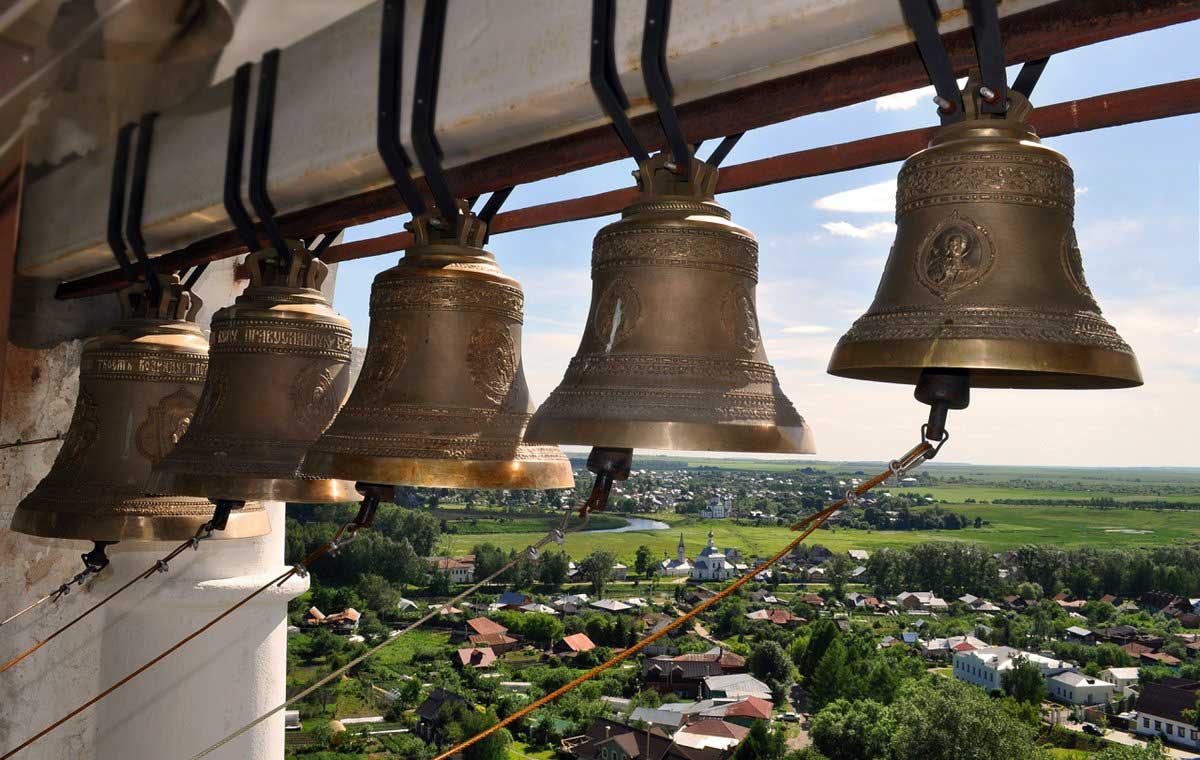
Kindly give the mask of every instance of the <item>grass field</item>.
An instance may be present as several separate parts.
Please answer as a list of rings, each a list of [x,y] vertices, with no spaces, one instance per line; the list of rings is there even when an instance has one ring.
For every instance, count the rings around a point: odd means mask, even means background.
[[[852,548],[900,547],[931,540],[973,541],[998,551],[1029,543],[1051,544],[1065,547],[1084,546],[1108,547],[1149,546],[1200,540],[1200,511],[1095,509],[1083,507],[993,505],[989,504],[951,504],[942,506],[971,518],[982,517],[988,524],[979,529],[970,528],[954,531],[867,531],[847,529],[820,530],[809,540],[837,551]],[[670,530],[599,534],[581,533],[569,535],[564,549],[576,560],[595,550],[608,550],[629,565],[639,545],[648,545],[655,557],[673,556],[681,531],[690,557],[695,556],[706,543],[710,528],[719,547],[739,547],[745,555],[765,555],[784,547],[795,535],[786,527],[762,527],[736,524],[730,520],[684,519],[676,515],[654,516],[673,525]],[[545,534],[532,532],[449,536],[452,552],[466,553],[476,544],[488,541],[505,549],[520,550]]]

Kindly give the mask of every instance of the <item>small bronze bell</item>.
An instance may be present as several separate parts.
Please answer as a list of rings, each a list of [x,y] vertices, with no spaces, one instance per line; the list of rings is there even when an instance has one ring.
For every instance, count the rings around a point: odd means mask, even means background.
[[[218,311],[212,319],[211,364],[193,423],[172,452],[156,467],[150,484],[163,492],[203,496],[213,500],[272,500],[315,503],[354,501],[362,499],[349,481],[306,477],[299,472],[305,453],[336,415],[348,391],[352,336],[349,322],[334,311],[320,290],[329,267],[296,242],[286,263],[271,247],[251,254],[245,261],[251,282],[235,303]]]
[[[1103,317],[1086,282],[1073,224],[1074,176],[1065,156],[1042,144],[1027,120],[1031,107],[1019,91],[1009,90],[1010,105],[1004,117],[981,113],[979,82],[973,75],[964,94],[967,119],[939,128],[927,148],[910,157],[899,172],[896,206],[897,235],[872,305],[839,341],[828,366],[830,374],[858,379],[915,384],[925,370],[966,371],[974,387],[1049,388],[1118,388],[1141,385],[1142,377],[1132,350]]]
[[[680,180],[662,153],[643,163],[637,176],[643,196],[623,212],[622,219],[603,228],[595,237],[592,260],[593,287],[590,311],[581,344],[561,383],[534,415],[527,436],[530,441],[622,448],[802,453],[814,453],[813,433],[780,389],[773,367],[767,361],[756,316],[757,244],[752,233],[730,221],[730,214],[713,199],[718,169],[693,158],[689,180]]]
[[[344,478],[361,482],[436,487],[544,489],[573,487],[571,464],[556,446],[529,446],[521,439],[532,410],[521,361],[522,291],[518,283],[501,272],[492,254],[481,248],[487,229],[477,217],[464,212],[458,237],[431,229],[428,217],[417,217],[411,226],[417,240],[398,265],[377,275],[372,287],[369,343],[360,376],[343,409],[307,455],[303,469],[314,476]]]
[[[213,505],[205,499],[173,496],[147,496],[150,469],[166,457],[191,423],[208,365],[208,344],[194,320],[201,301],[181,288],[177,277],[164,283],[161,302],[152,302],[143,283],[121,291],[122,318],[110,332],[89,340],[82,350],[79,393],[70,426],[51,471],[19,505],[12,520],[11,530],[37,536],[98,541],[183,540],[193,536],[214,514]],[[230,514],[225,529],[211,534],[215,539],[260,536],[270,531],[268,516],[259,504],[249,503]]]

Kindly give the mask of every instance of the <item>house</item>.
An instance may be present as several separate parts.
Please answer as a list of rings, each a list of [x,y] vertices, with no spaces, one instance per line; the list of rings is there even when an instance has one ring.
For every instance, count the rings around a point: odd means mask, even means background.
[[[1071,626],[1066,629],[1065,633],[1065,637],[1068,642],[1087,644],[1096,644],[1096,634],[1089,630],[1078,626]]]
[[[726,553],[715,546],[714,532],[710,530],[708,534],[708,543],[696,559],[690,573],[690,578],[695,581],[720,581],[732,579],[737,576],[737,567],[726,558]]]
[[[1153,652],[1152,648],[1136,642],[1130,642],[1120,646],[1120,649],[1135,658],[1139,658],[1144,654],[1148,654]]]
[[[724,751],[731,751],[737,747],[749,732],[749,728],[719,719],[709,719],[687,725],[674,734],[672,738],[676,745],[696,749],[716,749]]]
[[[488,634],[473,634],[468,636],[468,640],[473,647],[490,647],[498,655],[502,655],[506,653],[520,648],[521,644],[517,639],[505,633],[492,633]]]
[[[314,606],[307,611],[304,620],[305,624],[312,627],[329,627],[333,632],[348,635],[353,633],[357,630],[361,614],[353,608],[347,608],[341,612],[325,616],[319,609]]]
[[[1116,689],[1115,684],[1074,671],[1068,671],[1046,678],[1047,691],[1050,698],[1061,703],[1073,705],[1101,705],[1111,701]]]
[[[899,608],[910,611],[915,610],[934,612],[943,612],[949,609],[946,601],[938,597],[931,591],[924,592],[902,592],[896,596],[896,603]]]
[[[497,659],[495,651],[489,647],[479,648],[470,647],[456,650],[456,665],[462,668],[488,669],[494,665]]]
[[[577,612],[587,606],[590,598],[587,594],[582,593],[578,594],[569,594],[552,601],[550,605],[563,614],[572,614]]]
[[[607,612],[615,613],[627,612],[636,608],[633,606],[617,600],[606,599],[603,599],[592,602],[589,606],[595,609]]]
[[[405,598],[400,598],[396,605],[396,611],[401,613],[408,612],[416,612],[418,609],[418,605],[414,602]]]
[[[553,616],[558,616],[560,613],[552,607],[539,603],[530,603],[517,608],[522,612],[528,613],[545,614]]]
[[[466,621],[465,626],[467,635],[480,635],[507,634],[508,628],[485,617],[477,617]]]
[[[585,734],[563,739],[561,745],[562,753],[586,760],[687,760],[724,760],[730,753],[716,748],[695,748],[678,745],[661,729],[653,728],[642,730],[609,719],[597,718],[589,726]]]
[[[766,700],[772,700],[772,694],[769,686],[751,675],[744,673],[737,674],[709,676],[703,679],[702,696],[710,699],[723,697],[727,698],[756,697]]]
[[[742,656],[717,647],[699,654],[661,655],[644,658],[642,666],[642,675],[645,686],[661,692],[674,693],[685,698],[694,698],[702,693],[703,678],[711,676],[743,673],[746,667],[746,660]]]
[[[1144,652],[1139,655],[1139,661],[1144,664],[1151,665],[1160,665],[1168,667],[1177,667],[1182,663],[1179,659],[1171,655],[1164,652]]]
[[[683,535],[681,532],[677,548],[676,558],[672,559],[664,559],[657,567],[657,572],[661,575],[668,577],[687,577],[691,575],[692,566],[687,557],[684,542]]]
[[[613,580],[620,581],[626,581],[628,578],[628,574],[629,570],[628,566],[618,562],[612,566],[612,572],[611,576]]]
[[[1098,642],[1109,643],[1113,643],[1119,646],[1133,642],[1137,635],[1138,631],[1134,626],[1128,625],[1119,625],[1119,626],[1097,629],[1095,633]]]
[[[1017,660],[1022,658],[1039,667],[1043,677],[1048,678],[1063,672],[1074,670],[1074,666],[1069,662],[1004,646],[997,646],[953,653],[953,673],[957,679],[981,686],[987,690],[1002,689],[1002,676],[1004,672],[1013,668]]]
[[[850,549],[846,551],[849,558],[857,562],[866,562],[870,556],[868,551],[859,549]]]
[[[1143,686],[1137,700],[1134,732],[1143,736],[1159,736],[1167,743],[1200,750],[1200,729],[1184,717],[1184,711],[1195,710],[1200,682],[1181,678],[1166,678],[1161,681]]]
[[[790,611],[783,609],[767,609],[747,613],[745,617],[750,620],[755,621],[765,621],[776,625],[790,628],[805,622],[803,618],[793,615]]]
[[[928,659],[949,661],[955,653],[972,651],[987,648],[989,644],[971,635],[943,638],[932,638],[920,645],[921,654]]]
[[[499,608],[504,609],[515,610],[519,609],[523,606],[529,604],[533,601],[529,596],[513,591],[503,591],[497,601]]]
[[[445,707],[456,703],[467,704],[461,696],[438,687],[415,709],[418,720],[417,735],[426,742],[433,742],[443,716],[441,714]]]
[[[565,637],[555,644],[552,653],[557,656],[564,657],[574,657],[580,653],[590,651],[597,647],[590,638],[584,633],[577,633]]]
[[[428,563],[432,570],[445,573],[449,576],[452,583],[458,584],[474,582],[475,560],[474,554],[457,557],[428,557]]]
[[[683,712],[659,708],[638,707],[629,716],[630,723],[634,725],[645,723],[652,727],[660,729],[669,734],[673,734],[687,723],[688,715]]]
[[[664,703],[657,709],[678,713],[683,716],[681,725],[705,720],[718,719],[750,728],[755,720],[770,720],[773,706],[770,701],[757,697],[709,699],[691,702]]]
[[[799,601],[805,604],[816,607],[823,607],[825,604],[825,599],[818,594],[814,593],[805,593],[799,597]]]
[[[1100,676],[1105,680],[1114,684],[1117,693],[1126,696],[1135,691],[1138,685],[1139,671],[1138,667],[1111,667],[1101,671]]]

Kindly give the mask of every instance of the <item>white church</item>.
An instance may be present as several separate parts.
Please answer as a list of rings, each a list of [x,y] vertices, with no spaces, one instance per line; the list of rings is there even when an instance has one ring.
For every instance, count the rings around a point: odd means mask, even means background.
[[[677,556],[673,559],[664,559],[659,565],[658,571],[660,575],[667,577],[687,577],[691,575],[692,570],[692,566],[686,556],[683,534],[681,532],[677,548]]]
[[[740,563],[741,557],[740,550],[732,547],[722,550],[715,545],[714,533],[710,530],[708,536],[708,543],[694,563],[688,560],[682,532],[677,547],[677,553],[675,559],[664,559],[658,566],[658,574],[667,577],[687,577],[695,581],[717,581],[735,578],[747,569],[747,565]]]

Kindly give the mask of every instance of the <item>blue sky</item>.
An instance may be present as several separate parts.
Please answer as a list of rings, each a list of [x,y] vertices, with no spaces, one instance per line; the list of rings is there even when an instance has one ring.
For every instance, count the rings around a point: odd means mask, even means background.
[[[1200,244],[1200,116],[1185,116],[1046,140],[1072,162],[1077,184],[1076,225],[1090,284],[1105,313],[1138,354],[1147,385],[1126,391],[975,391],[970,409],[951,416],[952,439],[942,460],[990,464],[1200,466]],[[738,222],[754,231],[760,243],[759,317],[767,351],[784,389],[817,433],[818,459],[875,460],[890,458],[911,447],[926,409],[911,398],[911,388],[833,378],[823,371],[836,339],[870,303],[892,238],[894,180],[899,163],[719,196]],[[611,217],[498,235],[488,244],[507,273],[521,280],[526,294],[524,361],[531,392],[539,402],[558,382],[577,345],[589,305],[591,238]],[[1200,76],[1195,50],[1200,23],[1190,23],[1079,49],[1052,58],[1032,98],[1035,106]],[[935,123],[931,92],[913,91],[749,132],[725,162],[729,164]],[[505,206],[511,209],[630,185],[631,159],[517,187]],[[354,323],[355,345],[365,345],[368,326],[367,302],[372,277],[399,257],[383,256],[339,265],[334,305]],[[394,218],[347,230],[347,241],[399,231],[405,218]]]

